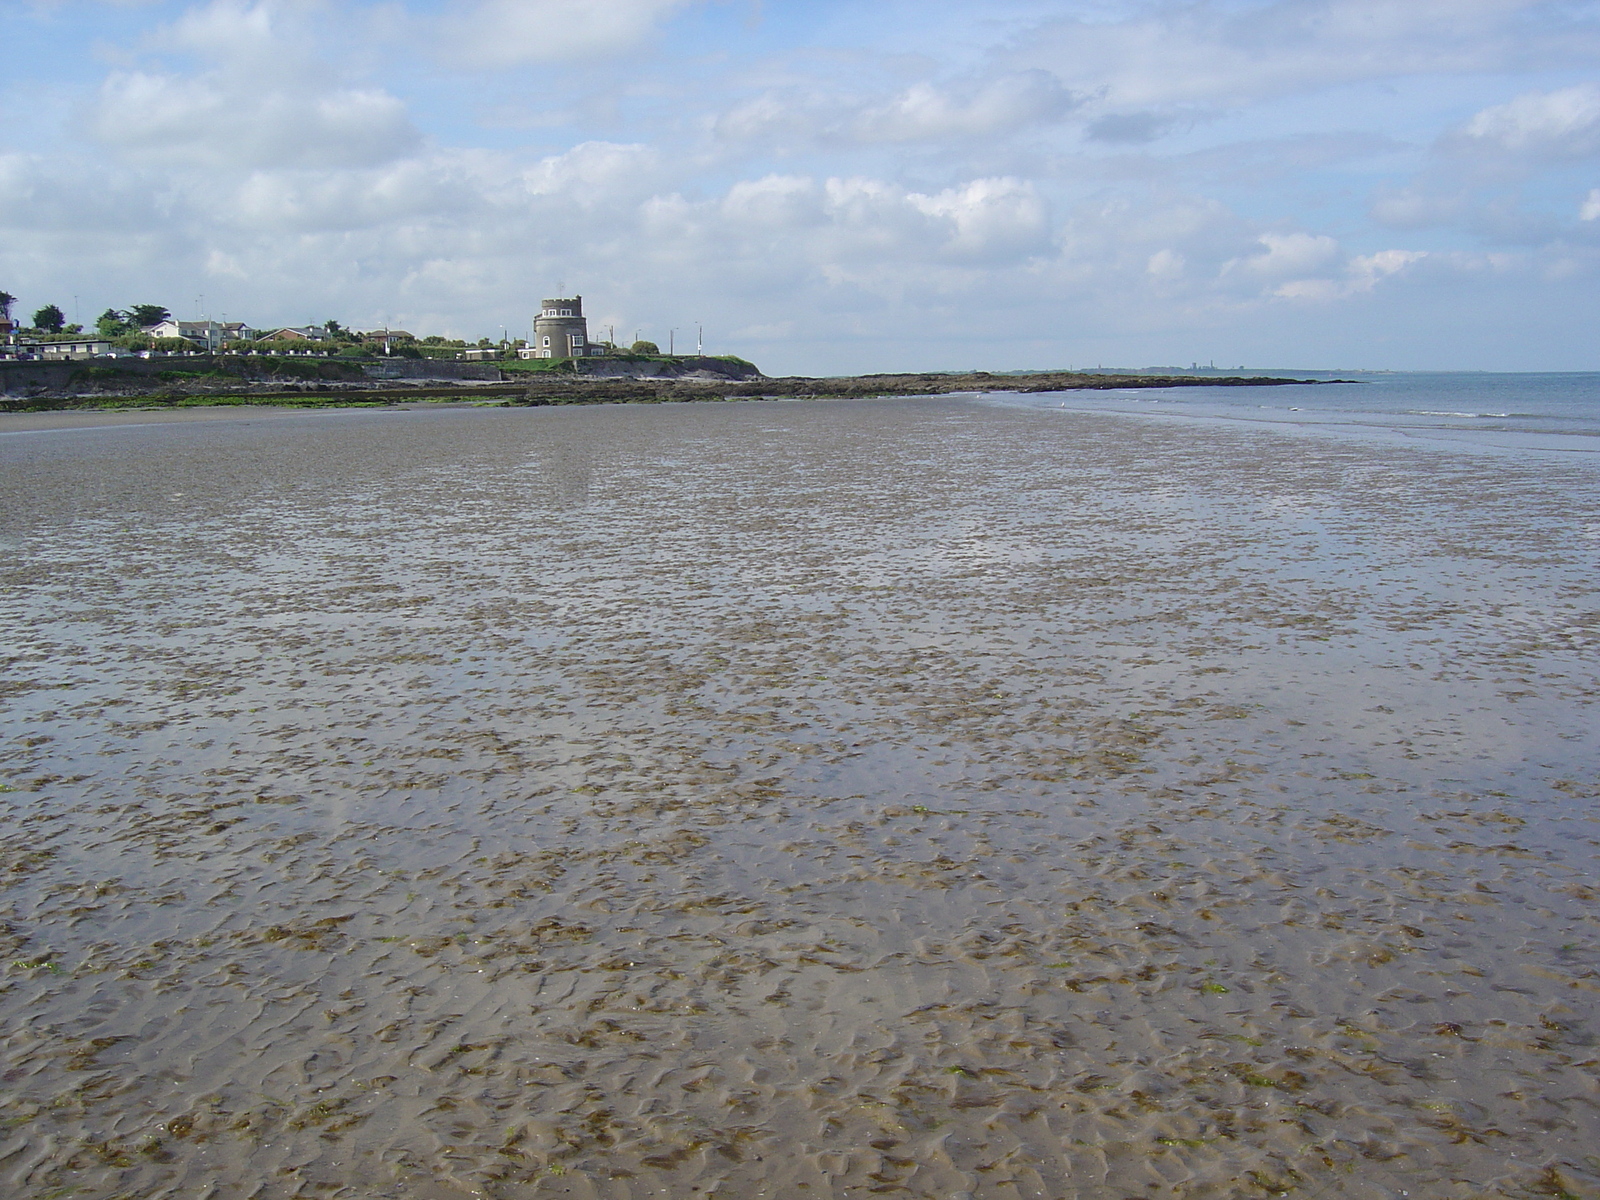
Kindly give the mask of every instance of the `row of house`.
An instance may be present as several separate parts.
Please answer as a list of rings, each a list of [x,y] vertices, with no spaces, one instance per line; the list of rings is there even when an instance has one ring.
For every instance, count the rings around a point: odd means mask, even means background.
[[[152,339],[183,340],[202,351],[219,352],[231,343],[258,341],[317,343],[332,340],[328,330],[319,326],[287,327],[260,331],[240,322],[188,321],[170,319],[139,331]],[[129,356],[137,353],[118,346],[108,338],[96,336],[39,341],[25,338],[18,339],[10,322],[0,332],[0,356],[8,350],[23,356],[49,360],[73,360],[103,357]],[[395,342],[411,340],[413,335],[403,330],[382,330],[363,335],[370,339],[382,339],[386,354]]]
[[[597,356],[606,352],[605,346],[590,341],[580,295],[568,298],[545,298],[535,322],[532,342],[516,351],[523,359],[569,359]],[[285,327],[260,331],[240,322],[192,321],[169,319],[141,331],[152,339],[180,339],[208,352],[218,352],[231,342],[257,341],[318,343],[331,340],[330,330],[319,326]],[[103,336],[18,343],[11,328],[0,332],[11,345],[0,348],[47,360],[94,358],[132,354]],[[369,341],[382,341],[385,355],[391,352],[394,343],[415,340],[408,331],[386,329],[361,335]],[[502,352],[493,348],[465,351],[459,356],[465,360],[499,358]]]
[[[159,339],[181,338],[209,350],[218,350],[228,342],[253,340],[319,342],[330,340],[331,334],[322,326],[286,327],[264,330],[254,329],[240,322],[188,321],[170,319],[156,325],[144,328],[142,332],[149,337]],[[384,331],[390,336],[402,338],[411,336],[401,331]]]
[[[534,335],[530,345],[517,349],[518,356],[524,359],[567,359],[597,356],[605,353],[605,346],[589,340],[581,296],[545,298],[534,322]],[[241,325],[220,325],[215,322],[168,321],[145,331],[151,336],[183,338],[210,349],[219,349],[224,342],[233,340],[324,341],[331,335],[322,326],[287,327],[272,331],[252,331]],[[402,330],[382,330],[363,334],[366,339],[383,338],[386,353],[394,341],[412,340],[412,334]],[[460,357],[468,361],[493,359],[502,356],[498,348],[465,350]]]

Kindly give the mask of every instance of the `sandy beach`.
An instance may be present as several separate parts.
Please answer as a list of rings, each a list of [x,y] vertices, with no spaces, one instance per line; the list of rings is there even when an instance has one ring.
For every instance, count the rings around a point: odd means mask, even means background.
[[[0,536],[6,657],[0,737],[0,1192],[17,1197],[485,1200],[904,1196],[925,1200],[1600,1197],[1600,768],[1593,737],[1600,686],[1600,475],[1590,466],[948,400],[284,412],[0,416]]]

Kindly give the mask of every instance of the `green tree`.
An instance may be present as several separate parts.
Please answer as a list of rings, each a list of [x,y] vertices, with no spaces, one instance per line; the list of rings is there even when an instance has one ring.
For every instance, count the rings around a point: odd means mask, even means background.
[[[11,310],[17,298],[8,292],[0,291],[0,319],[9,320],[11,315]]]
[[[33,314],[33,327],[45,333],[60,333],[65,325],[65,316],[59,306],[52,304],[48,304]]]
[[[130,332],[127,314],[113,308],[109,308],[96,319],[96,332],[105,338],[118,337]]]
[[[132,305],[125,316],[127,322],[137,328],[146,328],[171,319],[171,313],[166,307],[152,304]]]
[[[660,355],[659,346],[654,342],[646,340],[638,340],[633,343],[630,348],[631,353],[642,355]]]

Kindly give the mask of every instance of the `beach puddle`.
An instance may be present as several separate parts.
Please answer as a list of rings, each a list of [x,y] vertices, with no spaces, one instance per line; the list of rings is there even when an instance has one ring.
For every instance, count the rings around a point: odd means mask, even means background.
[[[1593,474],[1409,449],[927,400],[336,414],[43,434],[2,444],[7,646],[0,752],[0,1178],[7,1195],[34,1197],[739,1197],[1511,1197],[1600,1196],[1597,651]]]

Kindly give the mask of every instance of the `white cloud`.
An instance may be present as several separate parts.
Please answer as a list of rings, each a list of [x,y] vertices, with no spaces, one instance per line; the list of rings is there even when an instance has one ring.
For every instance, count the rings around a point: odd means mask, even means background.
[[[523,0],[482,0],[469,8],[453,11],[442,21],[441,34],[446,53],[455,61],[482,67],[505,68],[531,63],[559,62],[610,55],[630,50],[649,38],[663,20],[686,5],[688,0]]]
[[[1164,280],[1173,280],[1182,278],[1188,265],[1184,256],[1169,249],[1162,249],[1151,255],[1147,261],[1146,272],[1155,279]]]
[[[1446,139],[1447,147],[1472,152],[1488,152],[1542,160],[1578,159],[1600,153],[1600,84],[1588,83],[1549,92],[1531,92],[1476,113],[1464,126]]]
[[[212,4],[187,10],[165,31],[157,43],[206,55],[225,58],[236,64],[243,60],[284,55],[287,49],[280,31],[282,24],[279,7],[266,2],[252,4],[231,0],[214,0]]]
[[[1056,120],[1073,110],[1081,101],[1052,75],[1040,69],[1006,74],[965,89],[939,88],[928,82],[916,84],[884,103],[867,106],[848,124],[852,134],[862,142],[888,142],[959,138],[988,137],[1006,134],[1031,124]]]
[[[1325,235],[1313,235],[1301,232],[1262,234],[1257,241],[1264,249],[1259,253],[1231,260],[1223,266],[1222,274],[1236,273],[1267,279],[1275,279],[1320,270],[1337,257],[1339,250],[1336,240]]]
[[[1412,265],[1429,257],[1427,252],[1396,249],[1389,249],[1366,256],[1360,256],[1352,259],[1347,270],[1359,290],[1369,290],[1382,280],[1403,271]]]
[[[1381,281],[1398,274],[1415,263],[1429,257],[1425,252],[1391,249],[1364,256],[1353,257],[1346,265],[1341,278],[1317,278],[1296,280],[1283,284],[1274,291],[1278,297],[1295,300],[1324,301],[1343,299],[1373,291]]]
[[[300,166],[305,167],[366,166],[389,161],[415,147],[421,141],[401,100],[377,88],[333,88],[321,91],[295,87],[273,88],[220,71],[193,78],[141,72],[118,72],[106,79],[91,115],[90,128],[96,137],[128,158],[144,163],[220,167]]]
[[[677,196],[655,198],[646,207],[652,235],[674,245],[691,246],[695,256],[780,255],[792,271],[852,277],[907,265],[1004,266],[1051,251],[1048,208],[1032,185],[1014,178],[982,178],[934,193],[917,192],[885,180],[860,176],[816,180],[807,176],[771,175],[733,184],[720,200],[692,204]]]
[[[421,217],[448,217],[464,221],[483,208],[484,179],[472,170],[471,156],[454,155],[408,160],[369,169],[253,171],[222,204],[222,215],[237,227],[286,233],[367,230]]]
[[[106,171],[102,165],[85,161],[38,155],[0,153],[0,227],[20,232],[36,233],[84,231],[88,235],[127,236],[161,222],[162,209],[149,185],[118,171]]]
[[[1486,72],[1542,60],[1542,65],[1589,64],[1597,48],[1594,29],[1556,19],[1541,25],[1535,15],[1560,7],[1551,0],[1272,0],[1266,3],[1224,4],[1157,0],[1149,5],[1109,6],[1109,11],[1043,22],[1012,48],[1007,61],[1052,69],[1069,87],[1100,93],[1115,111],[1227,106],[1368,79],[1436,73]]]
[[[729,190],[720,206],[723,216],[735,226],[750,229],[796,230],[821,225],[826,219],[821,190],[811,177],[790,175],[770,175],[759,179],[737,182]]]
[[[319,53],[330,37],[343,31],[319,29],[295,6],[282,2],[246,4],[233,0],[220,0],[185,11],[171,26],[153,33],[147,42],[162,53],[188,53],[206,66],[190,75],[168,68],[118,70],[106,77],[87,113],[88,132],[129,160],[144,164],[215,168],[364,167],[387,162],[415,148],[421,140],[402,101],[382,88],[343,81]]]
[[[922,80],[887,97],[853,96],[793,89],[768,91],[734,106],[715,119],[714,130],[725,140],[767,145],[798,144],[842,144],[949,143],[975,139],[1002,138],[1029,127],[1059,121],[1083,102],[1047,71],[1030,70],[939,84]]]
[[[977,261],[1012,261],[1040,253],[1046,248],[1050,231],[1047,207],[1032,184],[1013,177],[981,179],[931,195],[910,193],[906,200],[917,210],[949,224],[951,231],[943,245],[945,255]]]
[[[1590,190],[1580,209],[1579,218],[1584,221],[1593,221],[1600,220],[1600,188]]]
[[[646,194],[661,181],[660,156],[653,148],[640,144],[622,144],[595,141],[582,143],[561,154],[547,157],[522,172],[523,185],[534,195],[566,195],[575,203],[590,206],[602,202],[614,202],[622,196]]]
[[[1048,227],[1043,203],[1031,185],[1009,178],[981,179],[934,194],[917,193],[876,178],[829,178],[822,187],[821,208],[824,221],[813,245],[822,260],[836,270],[850,272],[853,266],[895,262],[1012,263],[1047,249]]]

